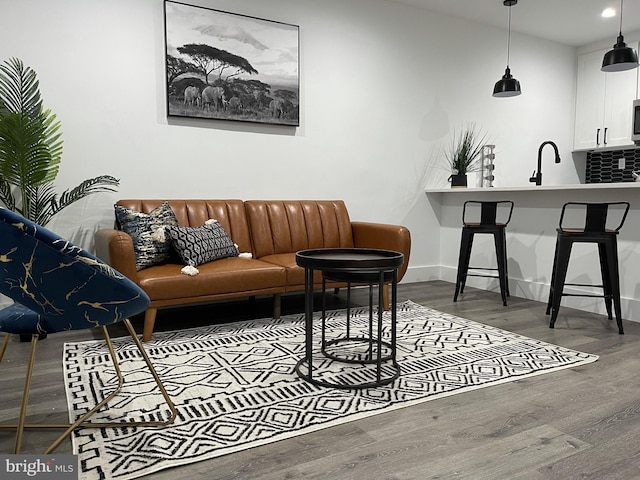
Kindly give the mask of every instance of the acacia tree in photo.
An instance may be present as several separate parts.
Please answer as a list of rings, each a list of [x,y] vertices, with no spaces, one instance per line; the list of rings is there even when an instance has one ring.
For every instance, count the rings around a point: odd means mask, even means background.
[[[294,100],[297,100],[297,95],[294,91],[286,89],[278,89],[273,93],[275,97],[281,99],[283,102],[283,110],[288,114],[292,112],[295,108]]]
[[[285,89],[279,89],[274,92],[275,96],[283,99],[291,101],[297,98],[297,94],[293,91]]]
[[[256,80],[232,79],[230,83],[231,83],[233,89],[248,94],[252,95],[257,96],[259,92],[269,93],[271,87],[269,84]]]
[[[270,91],[271,86],[258,80],[247,80],[236,78],[230,81],[228,85],[235,95],[241,99],[242,103],[245,108],[249,107],[250,108],[259,107],[259,98],[267,95]]]
[[[188,44],[178,48],[178,51],[182,54],[190,57],[194,65],[198,68],[198,72],[202,74],[205,79],[205,83],[209,83],[208,78],[211,73],[218,72],[218,78],[221,79],[224,71],[230,68],[235,69],[234,71],[225,77],[225,81],[232,77],[245,73],[252,74],[257,74],[258,72],[246,59],[223,50],[204,44]]]
[[[171,85],[174,80],[181,75],[187,73],[201,73],[201,70],[195,65],[182,59],[174,57],[174,56],[167,54],[167,68],[168,84]]]
[[[297,108],[293,101],[297,99],[298,95],[294,91],[286,89],[278,89],[273,92],[274,96],[282,101],[282,110],[283,114],[290,118],[298,118]]]

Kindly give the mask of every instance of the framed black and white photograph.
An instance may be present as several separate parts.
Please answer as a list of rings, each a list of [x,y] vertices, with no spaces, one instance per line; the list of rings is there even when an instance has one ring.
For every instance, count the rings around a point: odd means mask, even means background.
[[[295,126],[299,126],[299,26],[165,0],[166,73],[167,77],[167,112],[169,116],[241,121]]]

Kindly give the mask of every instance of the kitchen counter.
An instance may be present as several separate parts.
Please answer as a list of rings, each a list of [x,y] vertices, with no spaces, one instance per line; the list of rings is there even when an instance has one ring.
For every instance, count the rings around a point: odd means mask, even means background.
[[[582,184],[558,185],[543,185],[539,186],[533,185],[510,187],[492,187],[448,188],[425,189],[425,193],[454,193],[458,194],[471,193],[512,192],[558,191],[579,190],[615,190],[640,188],[640,182],[622,182],[620,183],[604,183]]]
[[[537,186],[533,184],[513,187],[425,188],[426,201],[425,220],[434,234],[425,239],[429,247],[430,256],[425,262],[423,277],[439,279],[455,283],[460,241],[461,215],[464,203],[468,200],[512,200],[515,204],[512,219],[507,230],[508,266],[511,290],[517,296],[533,299],[545,303],[548,299],[550,276],[554,253],[557,228],[562,205],[568,202],[610,202],[627,201],[632,205],[618,239],[623,318],[640,322],[640,286],[637,273],[640,269],[640,250],[638,233],[640,225],[640,182],[622,182],[624,183],[553,185]],[[581,245],[575,248],[568,275],[568,282],[578,284],[598,284],[601,280],[597,249]],[[475,240],[472,264],[492,266],[495,262],[492,239],[488,237]],[[562,304],[589,311],[604,312],[602,299],[567,297]],[[469,280],[469,286],[498,291],[497,281],[475,276]],[[583,288],[573,287],[576,293],[582,293]]]

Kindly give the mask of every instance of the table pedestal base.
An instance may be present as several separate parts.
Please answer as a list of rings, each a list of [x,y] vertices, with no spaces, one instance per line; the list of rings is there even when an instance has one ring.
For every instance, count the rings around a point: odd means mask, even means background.
[[[392,251],[368,249],[318,249],[301,251],[296,254],[297,264],[305,268],[305,356],[296,363],[295,370],[299,377],[318,386],[342,389],[361,389],[378,387],[392,383],[400,376],[400,368],[396,359],[396,327],[397,271],[403,260],[402,254]],[[347,283],[347,301],[346,320],[338,327],[345,332],[328,335],[327,322],[340,323],[342,318],[327,318],[325,304],[326,280]],[[368,318],[358,325],[353,325],[351,314],[350,295],[352,284],[369,286],[369,301]],[[319,341],[314,341],[314,321],[313,294],[315,269],[322,271],[322,315]],[[387,334],[383,337],[383,292],[385,283],[391,284],[391,302]],[[378,287],[377,311],[374,316],[373,285]]]
[[[320,351],[312,356],[312,368],[310,372],[307,357],[303,358],[297,362],[295,369],[298,375],[305,380],[319,386],[343,389],[361,389],[378,387],[390,384],[400,376],[400,368],[396,360],[395,342],[382,340],[383,322],[383,312],[380,300],[378,307],[378,311],[374,316],[373,305],[372,283],[369,287],[369,300],[368,325],[359,327],[363,335],[354,336],[350,303],[351,283],[347,287],[347,304],[345,325],[346,336],[327,339],[327,321],[324,297],[326,293],[325,278],[323,278]],[[395,315],[392,313],[391,326],[395,331]],[[392,312],[395,313],[395,294],[392,304]],[[378,298],[382,297],[381,285]]]
[[[307,358],[303,358],[296,363],[295,370],[299,377],[315,385],[329,388],[346,389],[362,389],[379,387],[393,383],[400,376],[400,368],[396,361],[385,363],[381,368],[379,373],[375,365],[371,364],[365,365],[361,364],[357,365],[344,362],[340,362],[343,368],[339,371],[324,370],[328,366],[318,358],[314,363],[313,376],[308,376]],[[338,363],[338,361],[330,361],[329,365]],[[354,381],[350,379],[357,379],[360,381]],[[378,380],[378,373],[380,377]]]

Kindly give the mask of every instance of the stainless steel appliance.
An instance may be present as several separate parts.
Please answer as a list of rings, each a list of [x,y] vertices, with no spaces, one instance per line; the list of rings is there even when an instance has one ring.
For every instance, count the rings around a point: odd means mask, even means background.
[[[631,139],[636,145],[640,145],[640,99],[636,99],[633,103],[632,124],[632,135]]]

